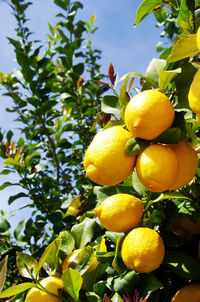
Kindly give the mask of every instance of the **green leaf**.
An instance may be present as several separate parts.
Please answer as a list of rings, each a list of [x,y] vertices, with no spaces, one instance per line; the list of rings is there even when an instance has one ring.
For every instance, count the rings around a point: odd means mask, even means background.
[[[128,292],[132,290],[133,288],[137,288],[137,285],[140,279],[140,275],[134,271],[130,271],[130,272],[127,273],[127,272],[121,275],[115,279],[114,280],[113,287],[114,291],[120,293],[124,293],[124,288],[126,288]]]
[[[31,166],[31,160],[36,157],[36,158],[40,158],[41,156],[41,154],[39,153],[33,153],[25,157],[25,163],[27,167]]]
[[[0,291],[1,293],[6,279],[7,268],[8,254],[0,263]]]
[[[187,0],[182,0],[181,3],[179,10],[178,18],[177,19],[177,23],[182,30],[183,32],[188,33],[186,32],[190,31],[191,26],[190,25],[192,16],[192,12],[188,9]]]
[[[63,258],[64,258],[71,253],[74,248],[75,244],[75,241],[73,237],[69,232],[65,231],[63,231],[62,234],[62,238],[59,248],[59,257],[60,255],[62,259]],[[61,254],[62,252],[62,255]],[[63,257],[62,256],[63,255]]]
[[[26,222],[25,218],[24,220],[20,221],[14,231],[14,234],[16,241],[20,241],[21,237],[20,239],[20,233],[25,224],[25,220]]]
[[[10,224],[9,223],[5,218],[6,217],[2,217],[2,219],[0,223],[0,231],[1,235],[2,235],[7,232],[10,228]]]
[[[20,273],[23,277],[32,279],[34,277],[35,279],[37,275],[36,273],[38,270],[38,262],[31,256],[27,254],[20,252],[18,252],[17,255],[16,260],[16,264],[18,269]]]
[[[140,294],[140,296],[146,297],[149,293],[157,290],[163,288],[163,285],[157,278],[153,273],[150,273],[146,274],[142,274],[137,288]]]
[[[17,295],[31,288],[36,287],[36,284],[27,282],[28,283],[22,283],[15,286],[13,286],[0,293],[0,298],[6,298]]]
[[[171,62],[175,62],[191,56],[193,56],[199,52],[199,51],[196,40],[196,34],[191,34],[186,36],[185,36],[177,41],[173,47],[169,60]]]
[[[174,70],[168,70],[170,71],[164,70],[163,70],[160,72],[159,87],[161,90],[165,90],[168,86],[171,81],[182,71],[181,68],[178,68]]]
[[[150,141],[148,141],[135,137],[137,138],[130,138],[127,142],[125,148],[125,155],[128,156],[138,155],[140,153],[150,145]]]
[[[106,198],[112,195],[116,194],[116,187],[114,186],[102,186],[104,187],[95,186],[94,189],[94,194],[98,195],[97,196],[97,199],[99,203],[103,202]]]
[[[138,193],[142,195],[145,195],[147,191],[147,190],[140,181],[137,175],[136,171],[133,171],[132,176],[132,183],[134,190]]]
[[[73,226],[71,230],[71,234],[74,238],[75,240],[75,244],[76,248],[81,248],[85,246],[88,242],[90,242],[94,234],[95,229],[96,225],[96,219],[86,218],[82,221],[82,222]]]
[[[106,113],[111,114],[120,114],[121,108],[119,104],[118,99],[116,96],[108,95],[107,95],[103,97],[101,103],[101,110]]]
[[[158,142],[168,144],[176,144],[181,140],[182,132],[180,128],[176,127],[172,128],[170,128],[165,131],[157,137],[154,141],[154,142]]]
[[[14,201],[17,199],[24,197],[28,197],[27,194],[26,194],[22,192],[21,192],[17,194],[9,197],[8,202],[9,205]]]
[[[83,281],[83,280],[80,273],[77,271],[71,268],[70,268],[64,272],[62,276],[63,283],[65,288],[67,291],[75,301],[78,301],[79,299],[79,292],[81,288]]]
[[[136,19],[134,25],[135,26],[137,26],[144,18],[146,16],[155,8],[156,8],[163,4],[163,1],[161,0],[144,0],[139,7],[136,14]]]
[[[21,184],[18,183],[14,183],[7,182],[3,183],[0,187],[0,190],[2,190],[9,186],[16,186],[14,185],[18,186]]]
[[[116,293],[112,296],[111,301],[114,302],[123,302],[123,300],[121,296],[117,293]]]
[[[175,251],[170,251],[172,252],[167,252],[164,259],[164,263],[170,271],[174,272],[174,273],[183,278],[190,280],[200,280],[200,274],[199,276],[200,266],[200,262],[196,259],[183,252]]]
[[[162,72],[166,64],[166,60],[159,59],[155,58],[153,58],[148,67],[145,74],[146,78],[146,80],[152,84],[156,89],[157,87],[159,82],[161,70]]]
[[[189,197],[187,197],[181,193],[177,192],[172,192],[174,193],[161,193],[159,197],[154,200],[151,200],[150,202],[151,204],[156,203],[163,200],[172,199],[176,199],[191,200]]]
[[[24,169],[24,165],[17,160],[13,158],[7,158],[3,163],[6,165],[11,165],[16,167],[20,167]]]
[[[115,252],[115,256],[112,263],[112,267],[120,274],[122,274],[126,269],[126,267],[123,262],[121,258],[121,248],[125,235],[123,235],[119,237],[117,241]]]

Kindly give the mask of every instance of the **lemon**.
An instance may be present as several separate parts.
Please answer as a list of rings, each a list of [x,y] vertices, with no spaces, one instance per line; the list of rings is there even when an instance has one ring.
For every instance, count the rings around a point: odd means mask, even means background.
[[[135,156],[125,156],[125,146],[128,140],[132,137],[131,133],[120,126],[114,126],[105,130],[98,132],[89,146],[86,152],[84,160],[84,166],[87,176],[94,182],[100,185],[114,185],[119,183],[125,180],[132,172],[134,168],[135,162]]]
[[[124,232],[128,231],[137,226],[143,214],[143,205],[141,200],[137,198],[132,195],[128,194],[119,193],[111,196],[105,199],[100,206],[94,209],[94,210],[98,217],[101,223],[107,230],[115,232]]]
[[[142,273],[148,273],[158,268],[162,262],[165,254],[165,249],[163,241],[159,234],[155,230],[145,227],[138,227],[129,232],[125,238],[122,244],[121,254],[123,261],[128,268],[137,272]]]
[[[177,156],[178,164],[178,172],[175,181],[171,187],[170,186],[170,190],[175,190],[180,188],[188,184],[192,179],[195,176],[198,165],[198,157],[196,152],[189,143],[182,141],[177,144],[170,145],[170,146],[175,152]]]
[[[187,235],[196,234],[200,234],[200,221],[196,222],[196,223],[191,220],[188,216],[184,214],[179,214],[177,218],[173,227],[174,230],[180,235]]]
[[[155,192],[162,192],[169,189],[174,183],[177,175],[178,167],[178,162],[176,154],[171,148],[165,145],[152,144],[143,151],[139,155],[136,161],[136,172],[139,179],[144,186],[149,190]]]
[[[158,136],[163,132],[170,127],[174,119],[174,110],[172,104],[166,95],[156,90],[146,90],[139,93],[132,98],[128,104],[125,110],[125,122],[128,129],[134,136],[144,139],[148,140],[152,140]]]
[[[200,300],[200,284],[198,283],[196,284],[191,284],[181,288],[181,289],[177,291],[173,297],[170,302],[199,302]]]
[[[45,302],[59,302],[62,300],[48,293],[43,290],[38,289],[40,288],[33,288],[29,290],[26,296],[25,302],[40,302],[38,301]],[[53,276],[49,276],[49,277],[44,278],[40,283],[43,287],[52,293],[59,296],[59,294],[58,290],[64,288],[62,280],[60,277]]]
[[[197,114],[200,114],[200,91],[199,87],[200,79],[200,70],[199,68],[195,75],[191,84],[190,87],[188,95],[188,99],[189,105],[192,111],[196,113]],[[199,115],[198,116],[199,119]],[[198,122],[198,119],[197,120]]]

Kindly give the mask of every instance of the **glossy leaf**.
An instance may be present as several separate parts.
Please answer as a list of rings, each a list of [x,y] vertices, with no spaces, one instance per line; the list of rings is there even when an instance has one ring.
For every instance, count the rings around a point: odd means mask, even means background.
[[[152,292],[153,292],[159,289],[161,289],[165,286],[159,280],[153,273],[148,273],[150,274],[144,274],[142,275],[137,288],[140,294],[140,296],[145,297]]]
[[[101,110],[106,113],[111,114],[120,114],[121,108],[119,104],[118,99],[116,96],[108,95],[107,95],[103,97],[101,103]]]
[[[192,25],[190,22],[192,15],[191,11],[189,9],[187,4],[187,0],[182,0],[181,3],[178,16],[177,23],[179,25],[183,32],[187,33],[190,29]],[[190,2],[192,1],[194,0],[190,0]]]
[[[150,142],[139,138],[130,138],[127,142],[125,148],[125,152],[126,156],[130,156],[137,155],[147,148],[150,144]]]
[[[125,287],[128,292],[132,289],[135,288],[137,288],[137,285],[140,279],[140,278],[139,274],[134,271],[130,271],[121,275],[115,279],[114,280],[113,288],[115,292],[122,293],[124,292],[124,289]]]
[[[163,70],[166,64],[166,62],[165,60],[153,58],[148,67],[145,74],[147,81],[151,83],[155,88],[157,88],[160,78],[160,74]]]
[[[0,298],[8,298],[19,294],[26,291],[27,290],[31,288],[36,287],[36,284],[27,282],[28,283],[22,283],[11,287],[7,289],[0,293]]]
[[[121,247],[125,236],[123,235],[118,238],[115,250],[115,256],[112,263],[112,267],[120,274],[122,274],[126,269],[126,267],[123,262],[121,258]]]
[[[189,34],[191,35],[187,35],[177,41],[175,45],[173,46],[171,54],[169,59],[171,63],[172,62],[175,62],[183,59],[188,57],[196,55],[199,51],[196,40],[196,34]]]
[[[80,273],[77,271],[71,268],[70,268],[64,272],[62,276],[63,283],[65,288],[67,291],[75,301],[79,301],[79,292],[81,288],[83,281],[83,280]]]
[[[23,277],[33,279],[31,278],[36,278],[37,274],[36,273],[38,270],[38,263],[33,257],[29,255],[24,253],[18,252],[17,255],[16,260],[16,264],[18,269],[20,273]]]
[[[86,246],[87,243],[91,241],[92,237],[93,237],[96,224],[96,219],[86,218],[82,221],[82,222],[73,226],[71,230],[71,234],[74,238],[75,240],[75,244],[76,248],[81,248],[85,246]]]
[[[163,69],[160,73],[159,83],[159,87],[161,90],[165,90],[168,86],[171,81],[182,71],[181,68],[178,68],[174,70],[168,70],[170,71],[164,70]]]
[[[144,0],[139,7],[136,14],[136,19],[134,24],[135,26],[139,24],[145,16],[149,14],[153,9],[158,7],[163,4],[163,1],[161,0]]]

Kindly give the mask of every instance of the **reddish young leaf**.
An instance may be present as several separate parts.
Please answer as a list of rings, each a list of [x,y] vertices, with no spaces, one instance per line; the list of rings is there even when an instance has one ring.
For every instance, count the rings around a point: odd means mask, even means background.
[[[128,92],[129,92],[133,84],[135,77],[132,77],[128,87]]]
[[[110,85],[102,81],[96,80],[96,82],[100,84],[109,88],[110,88]]]
[[[112,63],[111,61],[108,71],[108,75],[111,82],[114,87],[115,80],[114,69],[114,68]]]
[[[104,297],[102,302],[112,302],[112,300],[105,294],[104,293]]]

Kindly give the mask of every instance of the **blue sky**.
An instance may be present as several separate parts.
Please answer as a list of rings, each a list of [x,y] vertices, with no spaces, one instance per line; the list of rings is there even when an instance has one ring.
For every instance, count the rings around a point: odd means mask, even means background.
[[[159,36],[161,29],[156,28],[154,16],[150,15],[145,19],[135,28],[133,26],[137,9],[142,0],[103,0],[99,1],[91,0],[83,0],[84,9],[79,12],[79,15],[82,20],[89,20],[92,15],[96,13],[96,21],[98,30],[92,37],[95,48],[102,50],[102,57],[101,62],[103,74],[107,72],[110,62],[112,62],[116,71],[118,72],[120,76],[131,71],[135,71],[144,74],[147,67],[153,57],[158,57],[156,50],[156,45],[161,39]],[[52,0],[34,0],[32,5],[28,10],[28,16],[30,20],[28,24],[31,29],[34,33],[32,38],[47,41],[48,22],[55,26],[57,18],[55,16],[58,10]],[[4,3],[0,1],[0,47],[1,51],[0,72],[7,73],[13,71],[17,67],[14,61],[14,55],[11,44],[9,45],[6,36],[15,37],[15,21],[8,6]],[[14,115],[5,113],[5,107],[10,104],[8,98],[1,96],[0,90],[0,99],[1,103],[0,110],[0,128],[5,129],[14,129],[16,125],[13,121]],[[13,203],[10,208],[7,204],[8,194],[14,195],[18,190],[13,187],[11,193],[11,189],[0,191],[0,196],[1,204],[0,208],[7,212],[16,210],[27,202],[21,199]],[[24,210],[17,214],[18,219],[13,217],[12,222],[16,224],[20,216],[25,216]],[[4,177],[0,177],[0,184],[9,180]],[[15,177],[11,178],[14,182]],[[0,162],[0,168],[3,166]]]

